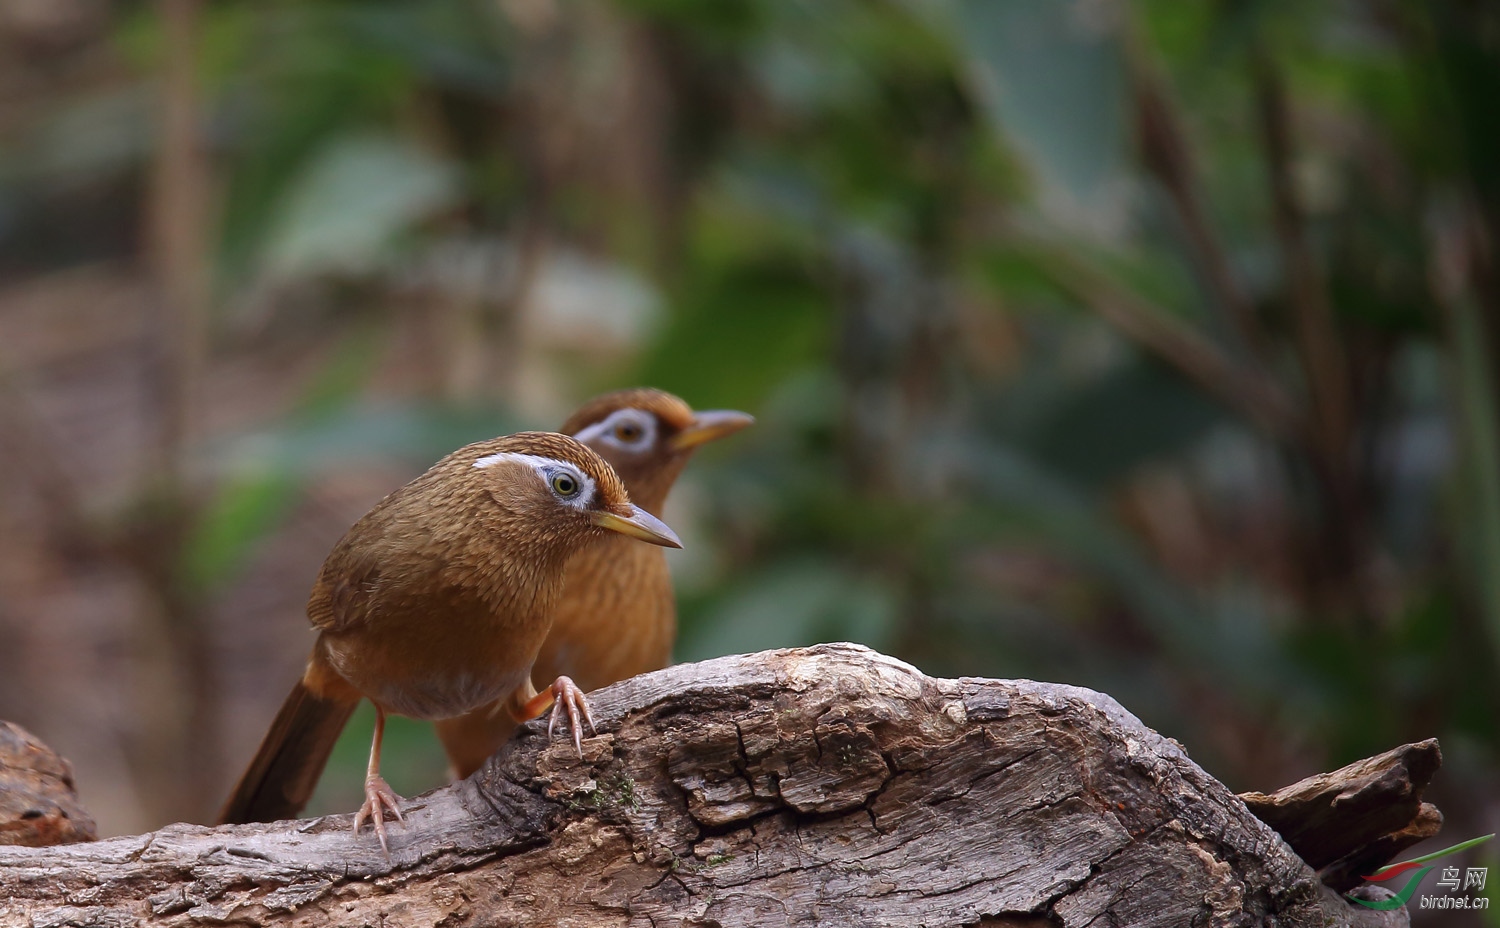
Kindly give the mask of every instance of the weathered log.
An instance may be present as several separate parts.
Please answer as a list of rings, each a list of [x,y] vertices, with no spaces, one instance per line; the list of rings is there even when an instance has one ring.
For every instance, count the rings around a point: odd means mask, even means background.
[[[95,824],[78,800],[69,763],[19,725],[0,720],[0,845],[46,846],[94,840]]]
[[[1443,819],[1436,807],[1421,800],[1425,789],[1441,764],[1441,752],[1436,738],[1399,747],[1332,772],[1315,775],[1267,795],[1256,792],[1239,795],[1255,815],[1272,826],[1309,865],[1320,870],[1323,881],[1339,892],[1353,888],[1402,850],[1439,833]]]
[[[407,802],[407,824],[393,827],[389,860],[369,833],[350,835],[351,816],[217,829],[177,824],[150,834],[54,848],[0,848],[0,925],[653,925],[1085,925],[1277,924],[1283,926],[1405,924],[1405,912],[1376,913],[1343,901],[1230,791],[1108,697],[1080,688],[1023,681],[939,680],[857,645],[831,645],[726,658],[637,677],[592,695],[600,734],[585,741],[584,759],[533,723],[474,777]]]

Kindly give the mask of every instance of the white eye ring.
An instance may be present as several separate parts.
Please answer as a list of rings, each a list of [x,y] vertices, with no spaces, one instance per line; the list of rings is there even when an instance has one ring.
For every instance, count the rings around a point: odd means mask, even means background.
[[[647,411],[635,408],[624,408],[616,411],[606,418],[579,431],[573,436],[578,440],[595,447],[604,446],[637,453],[654,448],[657,438],[656,417]]]
[[[513,452],[504,452],[479,458],[472,466],[476,468],[487,468],[503,461],[522,463],[533,468],[538,477],[557,500],[563,504],[576,509],[587,509],[592,503],[595,493],[595,482],[570,463],[552,458]]]

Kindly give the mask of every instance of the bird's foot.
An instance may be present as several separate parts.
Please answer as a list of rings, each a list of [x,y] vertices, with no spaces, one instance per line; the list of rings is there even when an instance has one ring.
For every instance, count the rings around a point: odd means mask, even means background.
[[[559,676],[549,688],[554,699],[548,725],[548,737],[552,737],[556,726],[566,712],[576,750],[582,759],[582,722],[586,722],[591,732],[597,734],[584,693],[568,676]]]
[[[369,818],[385,854],[389,858],[389,852],[385,827],[385,812],[391,813],[396,821],[405,823],[399,808],[400,798],[378,774],[365,779],[365,801],[357,813],[354,822],[354,832],[358,833],[365,819]]]

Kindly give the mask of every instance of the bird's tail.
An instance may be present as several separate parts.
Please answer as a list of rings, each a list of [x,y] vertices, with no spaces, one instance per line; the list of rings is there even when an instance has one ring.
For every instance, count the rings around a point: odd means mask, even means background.
[[[283,704],[253,759],[219,814],[218,824],[267,822],[296,817],[309,800],[340,734],[358,703],[358,695],[351,690],[332,698],[317,695],[300,679]]]

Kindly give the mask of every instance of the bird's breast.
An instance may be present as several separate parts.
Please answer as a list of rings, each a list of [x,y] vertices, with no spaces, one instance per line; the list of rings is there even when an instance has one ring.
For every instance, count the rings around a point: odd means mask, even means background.
[[[665,558],[659,548],[614,535],[577,554],[568,564],[564,585],[552,613],[551,630],[536,661],[534,680],[539,683],[567,674],[587,692],[643,672],[659,669],[669,663],[675,635],[675,599]]]

